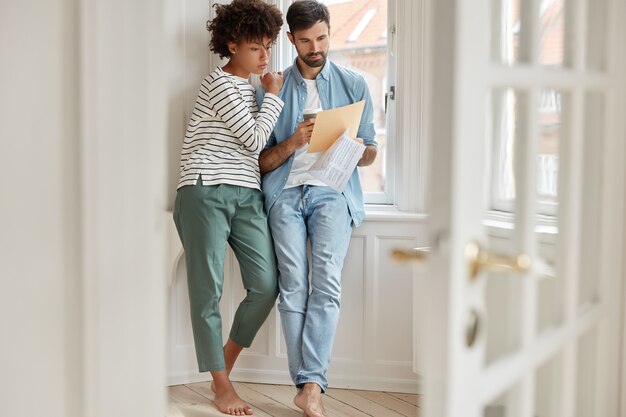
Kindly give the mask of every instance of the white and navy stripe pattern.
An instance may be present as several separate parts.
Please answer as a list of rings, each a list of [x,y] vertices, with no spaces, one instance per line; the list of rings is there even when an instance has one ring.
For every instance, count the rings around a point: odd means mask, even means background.
[[[202,81],[195,106],[188,125],[181,155],[181,174],[178,188],[187,185],[194,185],[201,173],[203,185],[228,184],[259,189],[261,184],[258,163],[258,155],[265,145],[272,131],[284,104],[282,100],[275,95],[266,92],[260,111],[256,103],[254,87],[244,79],[227,73],[219,67]]]

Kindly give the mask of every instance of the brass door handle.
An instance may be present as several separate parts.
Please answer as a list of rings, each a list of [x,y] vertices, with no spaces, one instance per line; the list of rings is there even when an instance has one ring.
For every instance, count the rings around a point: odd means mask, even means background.
[[[427,258],[428,253],[430,252],[430,248],[426,247],[417,247],[419,248],[408,249],[396,248],[392,250],[392,257],[395,261],[403,263],[419,263],[424,262]]]
[[[531,258],[526,254],[520,254],[516,256],[509,256],[500,254],[496,254],[483,250],[477,242],[471,240],[466,247],[466,255],[469,265],[469,276],[470,280],[475,279],[482,270],[493,271],[504,271],[525,272],[529,270],[531,265]]]

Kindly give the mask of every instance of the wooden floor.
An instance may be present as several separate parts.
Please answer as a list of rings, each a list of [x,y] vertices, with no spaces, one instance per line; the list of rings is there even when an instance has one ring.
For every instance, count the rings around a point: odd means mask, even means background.
[[[330,417],[415,417],[419,415],[419,395],[339,389],[328,389],[324,399],[325,406]],[[302,412],[293,404],[292,400],[296,392],[294,387],[290,386],[246,383],[234,383],[236,389],[239,394],[254,410],[254,416],[261,417],[302,417]],[[225,416],[216,409],[211,400],[214,397],[208,382],[174,386],[169,388],[169,401],[167,417],[200,417]]]

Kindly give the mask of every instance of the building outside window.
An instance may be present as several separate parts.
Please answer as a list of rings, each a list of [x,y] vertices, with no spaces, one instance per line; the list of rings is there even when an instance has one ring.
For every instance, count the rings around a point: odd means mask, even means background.
[[[323,0],[330,10],[331,20],[331,41],[329,58],[335,62],[357,71],[363,75],[367,82],[373,99],[376,134],[376,138],[379,144],[378,155],[373,165],[363,168],[359,168],[363,187],[366,197],[366,202],[372,202],[367,198],[368,193],[381,193],[385,191],[386,168],[387,128],[385,109],[385,100],[387,72],[387,0]]]

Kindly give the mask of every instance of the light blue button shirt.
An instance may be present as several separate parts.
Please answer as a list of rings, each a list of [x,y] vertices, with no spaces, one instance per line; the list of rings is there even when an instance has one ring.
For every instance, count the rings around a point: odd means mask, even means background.
[[[365,79],[361,74],[327,60],[326,64],[316,78],[319,95],[323,109],[330,109],[365,100],[365,105],[358,131],[357,136],[363,139],[364,144],[377,146],[373,118],[373,107],[371,97]],[[302,115],[307,96],[307,88],[302,76],[295,63],[283,72],[284,84],[278,96],[284,101],[284,106],[273,132],[270,137],[265,148],[270,148],[290,137],[299,123],[303,120]],[[266,212],[269,213],[274,203],[286,184],[295,155],[291,155],[283,164],[274,170],[263,175],[262,180],[262,187]],[[362,222],[365,214],[363,199],[363,194],[357,169],[356,167],[343,192],[351,215],[353,224],[358,227]],[[264,91],[260,87],[257,91],[257,102],[262,103]]]

